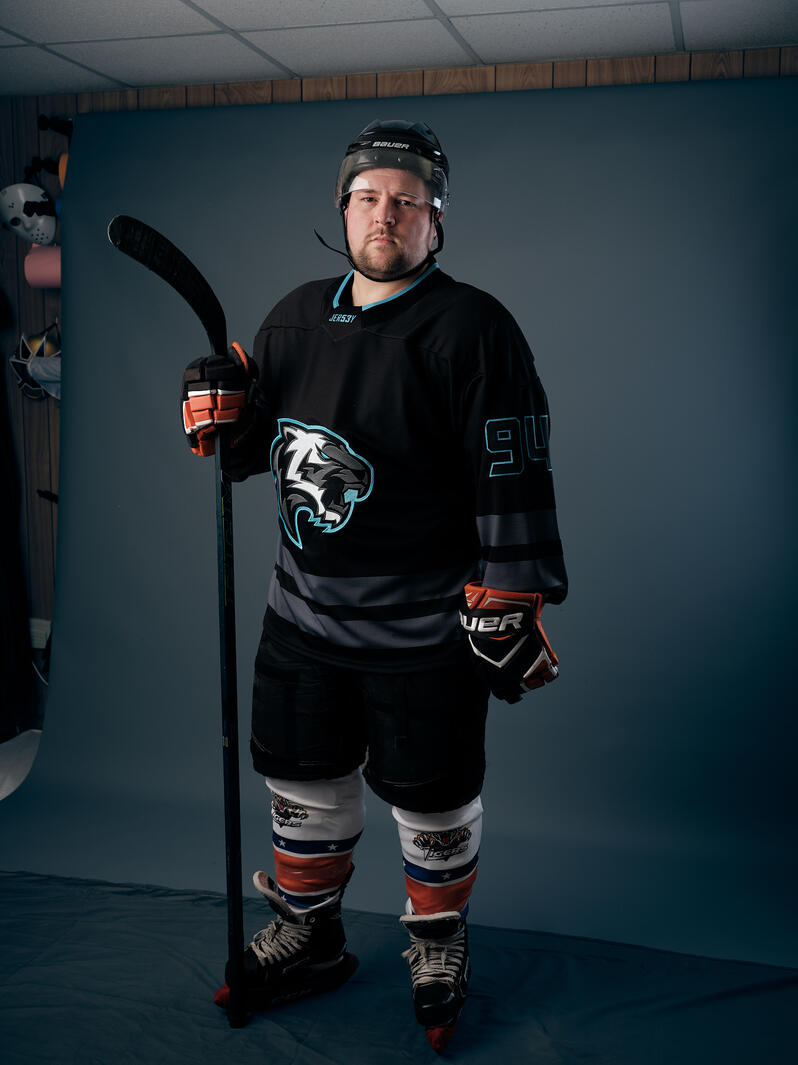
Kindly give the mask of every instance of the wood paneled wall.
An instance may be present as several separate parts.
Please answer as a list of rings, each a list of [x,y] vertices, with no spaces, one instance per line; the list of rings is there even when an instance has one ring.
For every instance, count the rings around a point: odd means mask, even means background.
[[[578,87],[664,83],[714,79],[798,76],[798,46],[737,51],[528,63],[223,84],[159,87],[124,91],[36,97],[0,97],[0,187],[22,180],[24,168],[34,156],[58,156],[66,149],[65,139],[54,134],[38,131],[38,114],[69,116],[91,112],[381,98],[479,92],[532,91]],[[36,333],[60,316],[60,290],[34,290],[24,281],[24,258],[28,245],[3,233],[0,237],[0,283],[16,322],[2,333],[7,379],[8,403],[23,486],[23,539],[28,561],[31,617],[42,619],[52,618],[57,506],[39,497],[37,489],[58,491],[59,437],[59,405],[50,398],[38,401],[26,399],[18,389],[7,362],[21,332]],[[59,193],[56,180],[43,173],[38,181],[54,196]]]
[[[60,290],[31,289],[24,278],[24,257],[31,246],[4,232],[0,232],[0,286],[4,305],[0,313],[0,334],[8,409],[22,484],[22,534],[27,563],[31,617],[48,620],[52,617],[57,505],[39,496],[37,489],[57,493],[58,484],[60,407],[51,397],[35,400],[24,397],[8,364],[8,358],[15,350],[22,332],[29,336],[41,331],[61,316]],[[65,137],[38,129],[38,114],[50,115],[74,113],[75,103],[68,96],[19,98],[0,97],[0,187],[23,181],[25,168],[35,156],[58,158],[67,148]],[[43,173],[32,180],[45,188],[55,198],[60,191],[56,177]]]

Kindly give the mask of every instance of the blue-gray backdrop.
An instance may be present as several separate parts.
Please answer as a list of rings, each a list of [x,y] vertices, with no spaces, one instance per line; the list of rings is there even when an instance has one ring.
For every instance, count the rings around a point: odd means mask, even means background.
[[[29,780],[0,807],[0,864],[7,869],[224,890],[224,859],[217,668],[215,526],[212,466],[190,455],[180,430],[177,401],[182,367],[207,349],[193,314],[165,284],[112,249],[105,237],[110,216],[129,212],[168,234],[207,274],[226,308],[232,335],[247,345],[271,303],[302,280],[341,273],[343,262],[317,244],[312,227],[339,241],[331,190],[343,147],[372,117],[421,117],[438,132],[452,163],[452,200],[442,267],[498,296],[517,317],[534,350],[552,408],[552,455],[572,593],[544,619],[563,666],[560,681],[514,706],[492,705],[483,861],[472,908],[473,921],[589,936],[721,956],[796,965],[794,711],[796,275],[795,269],[798,82],[786,79],[84,116],[77,119],[64,202],[62,474],[51,688],[41,752]],[[277,531],[270,479],[261,477],[235,488],[245,884],[251,869],[270,866],[270,831],[263,783],[249,770],[246,746],[250,677]],[[347,905],[369,911],[400,912],[404,897],[399,850],[389,812],[373,797]]]

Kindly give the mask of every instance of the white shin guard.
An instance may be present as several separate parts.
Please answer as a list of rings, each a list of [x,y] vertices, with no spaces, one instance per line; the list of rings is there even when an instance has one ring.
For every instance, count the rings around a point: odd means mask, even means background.
[[[305,781],[292,781],[267,777],[265,781],[272,794],[272,818],[275,833],[288,838],[310,840],[342,840],[361,835],[365,821],[365,790],[363,776],[359,769],[345,776],[331,780]]]
[[[476,875],[481,837],[483,808],[478,797],[466,805],[450,811],[423,814],[394,807],[392,812],[398,826],[408,893],[407,913],[429,914],[464,910]]]
[[[352,852],[363,830],[365,818],[365,791],[362,773],[358,770],[341,778],[315,781],[291,781],[266,777],[266,783],[272,793],[272,813],[275,874],[279,894],[293,907],[304,909],[324,902],[338,891],[350,872]]]

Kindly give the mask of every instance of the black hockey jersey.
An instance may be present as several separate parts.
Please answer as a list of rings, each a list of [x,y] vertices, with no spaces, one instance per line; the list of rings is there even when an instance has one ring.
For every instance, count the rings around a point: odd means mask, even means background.
[[[494,588],[540,592],[553,604],[565,598],[567,582],[557,524],[549,454],[549,412],[530,349],[512,316],[491,295],[452,279],[435,264],[397,296],[359,308],[351,304],[352,276],[309,283],[292,292],[272,309],[256,337],[253,354],[260,372],[255,396],[257,423],[243,445],[231,452],[230,474],[236,480],[270,469],[275,482],[281,537],[269,593],[266,624],[282,642],[305,647],[327,660],[379,668],[403,668],[438,658],[459,641],[459,615],[464,583],[479,577]]]

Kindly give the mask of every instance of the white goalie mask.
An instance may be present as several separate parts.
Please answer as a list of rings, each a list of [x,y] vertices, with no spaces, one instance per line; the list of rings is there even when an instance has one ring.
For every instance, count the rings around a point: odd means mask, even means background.
[[[55,241],[57,222],[54,202],[45,190],[37,186],[29,184],[8,185],[0,191],[0,225],[24,240],[32,244],[49,245]]]

